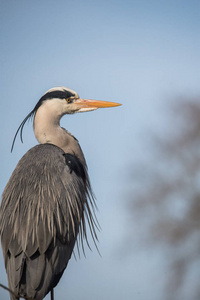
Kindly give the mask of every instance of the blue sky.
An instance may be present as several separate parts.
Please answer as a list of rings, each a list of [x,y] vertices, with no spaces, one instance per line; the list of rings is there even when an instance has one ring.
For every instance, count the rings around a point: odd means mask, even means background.
[[[1,50],[0,64],[1,68],[1,95],[0,128],[1,132],[0,187],[1,194],[18,160],[28,149],[37,143],[33,133],[31,123],[26,125],[24,131],[24,145],[17,139],[14,151],[10,153],[12,139],[18,126],[45,91],[54,86],[61,85],[74,89],[81,97],[120,102],[123,106],[111,109],[99,110],[89,113],[63,117],[61,124],[77,137],[85,154],[93,188],[95,192],[99,209],[98,216],[102,229],[99,235],[101,258],[95,250],[87,253],[87,259],[70,260],[69,266],[55,292],[57,299],[114,299],[159,300],[165,277],[165,270],[162,261],[162,253],[142,250],[135,244],[135,252],[127,257],[121,250],[124,246],[131,249],[133,245],[125,245],[127,229],[130,225],[126,210],[127,201],[126,197],[132,186],[130,174],[133,163],[147,156],[149,150],[146,145],[150,138],[149,132],[162,131],[164,112],[167,103],[178,97],[200,95],[200,38],[199,34],[200,22],[200,1],[194,1],[77,1],[20,1],[1,1],[0,16]],[[0,282],[7,284],[2,255],[0,261]],[[0,290],[1,300],[7,299],[7,293]],[[137,237],[137,227],[132,231]]]

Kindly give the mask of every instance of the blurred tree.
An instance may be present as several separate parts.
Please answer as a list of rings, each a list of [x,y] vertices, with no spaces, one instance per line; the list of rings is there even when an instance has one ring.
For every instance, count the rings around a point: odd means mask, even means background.
[[[163,299],[173,300],[182,299],[187,299],[200,300],[200,287],[199,283],[200,273],[200,103],[199,99],[178,101],[171,111],[168,120],[168,130],[162,132],[162,137],[157,138],[153,138],[153,146],[151,158],[141,168],[141,164],[133,172],[138,175],[134,179],[137,183],[131,196],[131,213],[134,214],[134,219],[141,224],[148,242],[164,247],[165,260],[169,267],[167,274],[166,288]]]

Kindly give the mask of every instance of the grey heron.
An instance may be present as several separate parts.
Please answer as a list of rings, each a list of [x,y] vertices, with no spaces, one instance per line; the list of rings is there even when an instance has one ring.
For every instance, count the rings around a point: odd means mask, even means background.
[[[73,251],[76,241],[83,245],[83,240],[87,240],[86,225],[89,229],[95,243],[97,239],[96,229],[97,223],[95,213],[95,203],[88,175],[86,162],[78,140],[70,133],[59,125],[62,115],[91,111],[98,108],[118,106],[118,103],[85,99],[81,99],[75,91],[64,87],[57,87],[49,90],[42,96],[34,108],[23,121],[16,132],[13,142],[12,149],[18,132],[22,138],[23,127],[29,118],[34,117],[33,123],[34,132],[39,144],[30,149],[20,160],[12,174],[3,192],[0,210],[0,234],[5,266],[7,274],[11,300],[22,298],[40,300],[51,291],[53,296],[53,289],[58,283],[67,265]],[[80,238],[77,240],[78,234]]]

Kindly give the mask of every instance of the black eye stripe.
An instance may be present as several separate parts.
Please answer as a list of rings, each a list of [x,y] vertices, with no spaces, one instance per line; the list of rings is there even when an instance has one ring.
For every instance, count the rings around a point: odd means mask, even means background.
[[[35,112],[39,107],[40,107],[43,102],[49,99],[57,98],[62,99],[66,99],[72,97],[76,96],[74,95],[76,94],[69,92],[71,91],[64,90],[66,91],[55,91],[49,92],[42,96],[36,105],[34,109]]]
[[[39,100],[44,101],[48,99],[58,98],[62,99],[66,99],[72,97],[73,97],[76,95],[68,91],[52,91],[54,92],[50,92],[46,93],[43,97],[42,95],[42,98]]]

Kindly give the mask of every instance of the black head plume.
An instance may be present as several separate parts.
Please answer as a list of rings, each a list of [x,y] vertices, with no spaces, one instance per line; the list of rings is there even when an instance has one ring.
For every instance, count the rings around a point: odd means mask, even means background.
[[[12,152],[14,147],[15,141],[19,132],[20,132],[20,137],[22,144],[23,142],[23,129],[25,124],[29,119],[33,118],[35,114],[38,109],[42,104],[44,102],[47,100],[49,100],[57,98],[61,99],[65,99],[76,96],[77,98],[78,96],[78,94],[74,91],[70,89],[63,87],[57,87],[49,90],[42,96],[32,111],[27,115],[18,128],[15,134],[12,144],[11,148],[11,152]]]

